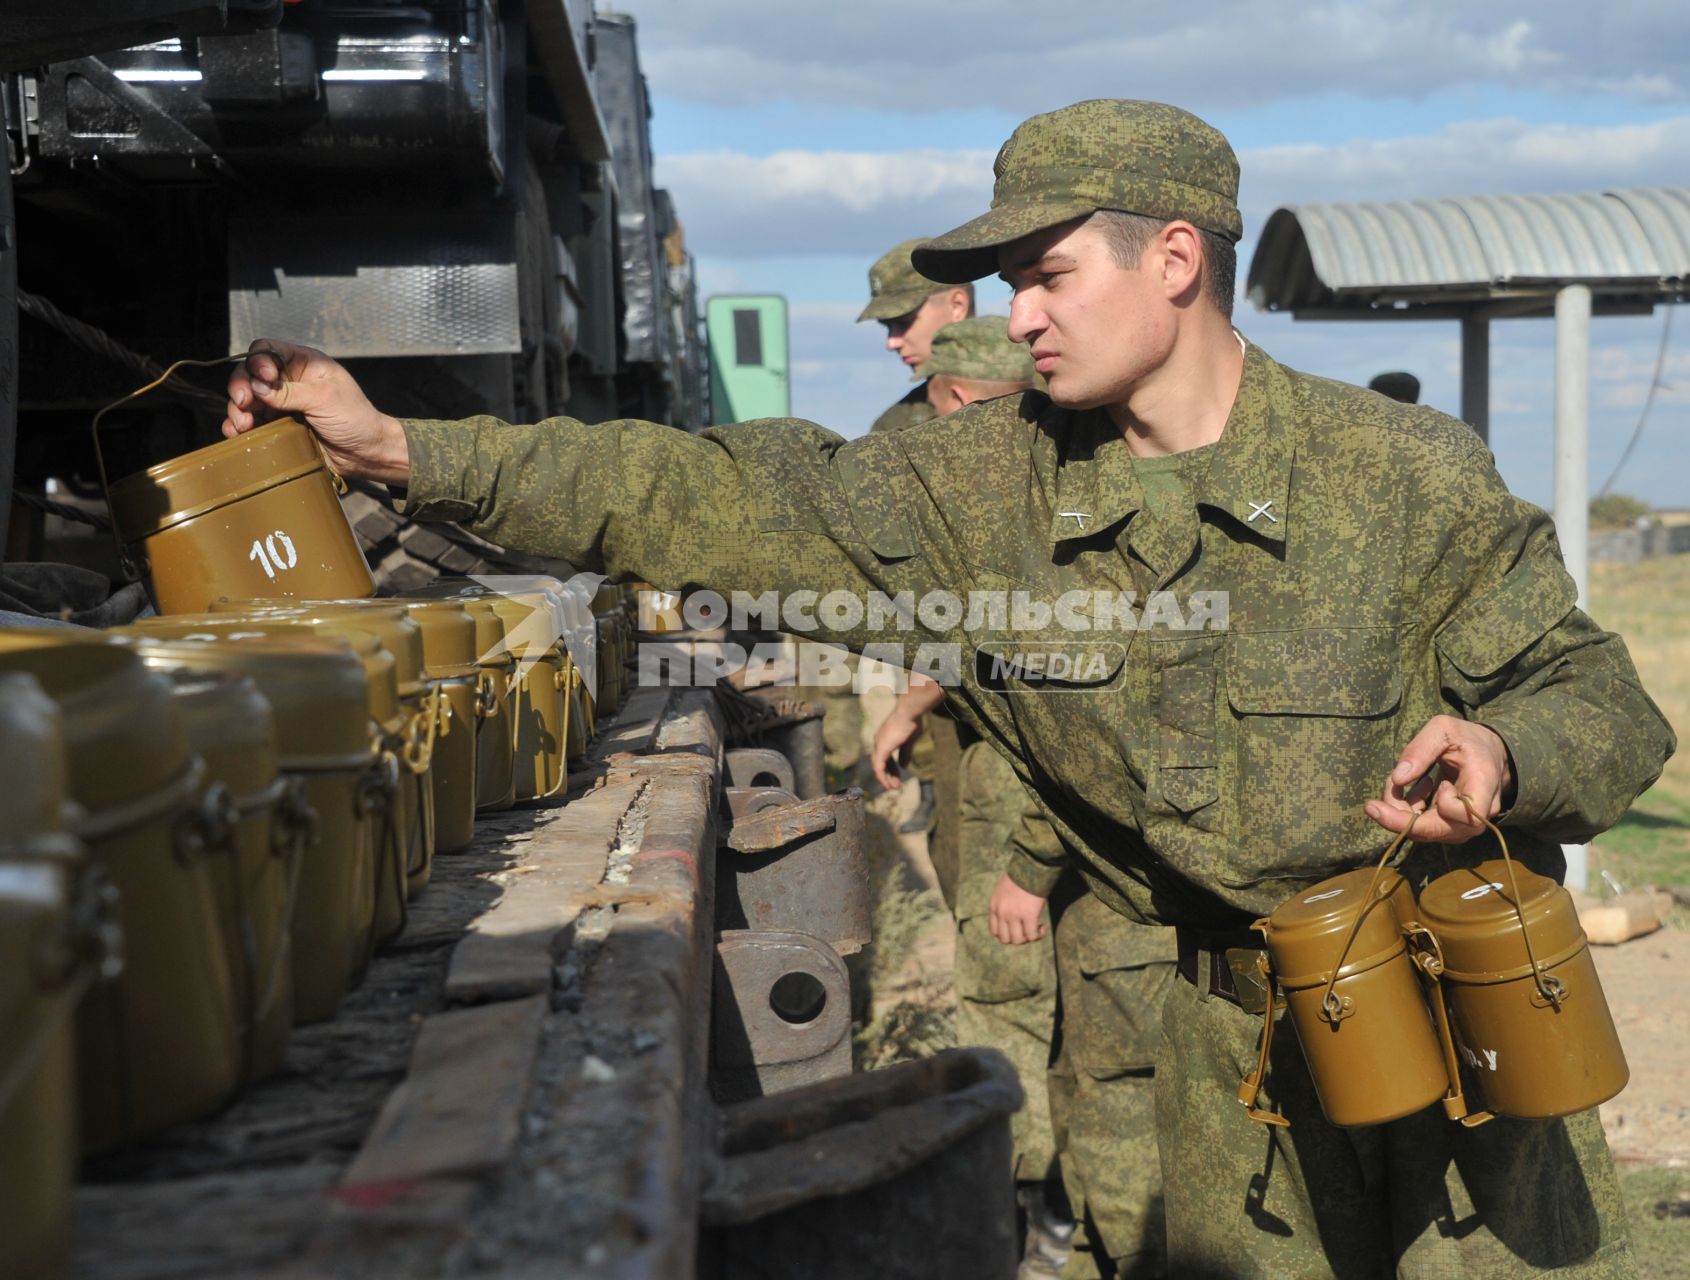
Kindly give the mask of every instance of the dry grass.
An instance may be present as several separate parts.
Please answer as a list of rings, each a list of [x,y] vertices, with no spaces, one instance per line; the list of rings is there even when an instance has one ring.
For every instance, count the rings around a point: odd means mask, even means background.
[[[937,927],[949,928],[949,919],[936,892],[922,885],[911,868],[907,851],[893,827],[891,797],[876,797],[865,814],[865,840],[871,880],[876,892],[871,941],[866,969],[872,1015],[853,1037],[857,1069],[873,1069],[923,1057],[955,1044],[954,1014],[949,998],[949,972],[937,972],[925,959],[923,942]]]
[[[1591,612],[1600,624],[1624,636],[1645,687],[1678,733],[1690,728],[1690,566],[1690,554],[1654,558],[1634,565],[1594,565],[1591,576]],[[1592,875],[1604,869],[1626,888],[1690,884],[1690,750],[1681,748],[1653,787],[1640,797],[1620,824],[1593,843],[1591,863]]]

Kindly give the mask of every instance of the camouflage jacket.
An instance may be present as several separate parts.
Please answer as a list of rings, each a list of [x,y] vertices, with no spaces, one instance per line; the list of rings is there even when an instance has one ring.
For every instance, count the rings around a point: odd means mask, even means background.
[[[915,425],[933,420],[935,413],[927,399],[927,384],[924,379],[903,397],[885,410],[874,422],[869,429],[870,434],[892,431],[908,426]]]
[[[898,642],[908,663],[921,642],[957,645],[968,677],[947,693],[951,710],[1010,757],[1048,821],[1023,821],[1009,873],[1026,888],[1046,892],[1070,856],[1098,896],[1135,919],[1233,930],[1303,886],[1378,858],[1389,836],[1363,814],[1409,739],[1432,714],[1460,714],[1492,725],[1511,749],[1518,789],[1505,823],[1517,852],[1546,854],[1614,824],[1674,749],[1673,733],[1641,687],[1623,643],[1578,610],[1549,517],[1508,493],[1478,437],[1453,418],[1284,368],[1251,345],[1235,406],[1199,477],[1186,521],[1149,521],[1126,444],[1104,413],[1060,411],[1037,391],[984,402],[928,424],[851,441],[791,419],[744,423],[692,435],[645,423],[507,425],[492,419],[408,423],[412,514],[464,521],[501,543],[672,588],[780,593],[910,594],[918,607],[910,631],[870,630],[873,613],[817,610],[836,624],[813,636],[853,648]],[[981,672],[982,655],[1030,648],[1077,658]],[[1023,618],[992,605],[1020,591]],[[1038,601],[1056,621],[1040,631]]]

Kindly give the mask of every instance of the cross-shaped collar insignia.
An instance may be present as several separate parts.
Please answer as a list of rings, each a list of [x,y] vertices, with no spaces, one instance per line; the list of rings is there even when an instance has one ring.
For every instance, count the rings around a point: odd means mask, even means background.
[[[1059,517],[1074,519],[1081,530],[1085,530],[1085,521],[1090,517],[1090,513],[1078,511],[1064,511],[1057,513]]]
[[[1279,519],[1269,510],[1274,504],[1274,500],[1270,499],[1262,503],[1250,502],[1251,510],[1250,514],[1246,519],[1246,523],[1253,522],[1257,516],[1264,516],[1272,523],[1277,524]]]

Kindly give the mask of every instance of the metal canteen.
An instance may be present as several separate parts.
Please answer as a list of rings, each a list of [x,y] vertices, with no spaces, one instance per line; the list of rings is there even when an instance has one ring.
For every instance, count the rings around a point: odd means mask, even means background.
[[[144,580],[161,615],[201,611],[219,596],[366,597],[374,594],[374,581],[338,499],[335,486],[313,434],[297,420],[286,418],[150,467],[110,485],[109,500],[115,530],[127,559]]]
[[[352,626],[375,635],[393,660],[403,723],[397,742],[388,744],[400,762],[395,814],[400,828],[406,896],[420,892],[431,876],[436,837],[432,755],[446,709],[443,693],[427,672],[421,628],[404,608],[390,601],[364,600],[351,602],[313,601],[294,604],[248,602],[245,607],[229,601],[217,601],[211,612],[262,619],[289,619],[327,626]],[[391,904],[383,918],[382,936],[391,936]]]
[[[277,729],[280,771],[301,788],[302,802],[290,818],[305,828],[300,873],[290,933],[295,1024],[332,1018],[354,977],[354,958],[370,932],[371,825],[362,799],[372,765],[368,685],[364,665],[345,640],[296,623],[220,630],[181,624],[170,634],[157,627],[120,628],[111,633],[157,670],[233,671],[250,677],[271,706]],[[292,637],[277,629],[293,627]]]
[[[343,621],[323,622],[300,619],[226,614],[204,614],[140,620],[132,627],[148,634],[202,635],[273,639],[286,643],[308,643],[317,636],[338,639],[355,653],[365,668],[368,717],[366,729],[368,761],[357,792],[357,813],[365,830],[360,845],[361,873],[353,888],[352,911],[360,929],[352,944],[352,975],[361,977],[378,943],[396,935],[403,927],[406,911],[404,853],[411,829],[410,815],[399,806],[401,766],[398,759],[404,742],[405,718],[399,695],[396,661],[374,632]]]
[[[518,801],[553,797],[561,793],[566,781],[573,664],[566,642],[567,618],[557,579],[532,575],[511,575],[488,579],[441,578],[421,593],[459,600],[479,599],[491,604],[506,626],[505,646],[517,657],[518,712],[514,748],[514,797]]]
[[[205,762],[207,791],[202,795],[202,820],[193,836],[207,854],[217,895],[224,945],[233,982],[243,1053],[243,1083],[267,1078],[282,1066],[293,1018],[290,927],[294,891],[299,878],[304,831],[288,812],[290,781],[281,774],[275,723],[270,705],[250,679],[232,673],[179,671],[170,673],[172,691],[191,746]]]
[[[1378,1124],[1417,1112],[1444,1097],[1450,1082],[1416,969],[1405,942],[1403,924],[1414,911],[1409,886],[1395,870],[1363,868],[1321,882],[1296,894],[1254,925],[1264,936],[1270,990],[1283,989],[1289,1018],[1297,1034],[1325,1115],[1333,1124],[1348,1127]],[[1256,1073],[1241,1086],[1240,1095],[1255,1119],[1284,1123],[1253,1105],[1268,1055],[1274,1018],[1270,1009],[1264,1020],[1263,1046]]]
[[[628,655],[627,648],[628,630],[624,624],[626,609],[624,588],[607,582],[599,586],[591,601],[591,611],[596,621],[596,633],[600,658],[595,703],[600,717],[608,717],[620,705],[622,694],[621,675]]]
[[[476,707],[476,808],[481,812],[507,809],[515,800],[514,767],[518,687],[513,680],[517,667],[517,657],[507,649],[505,621],[490,601],[470,598],[459,601],[475,624],[478,677]]]
[[[432,691],[433,724],[414,722],[410,737],[433,735],[432,748],[427,755],[433,817],[434,853],[454,853],[467,847],[474,837],[477,652],[475,648],[475,624],[461,605],[451,601],[388,597],[353,601],[296,601],[269,597],[242,600],[224,599],[213,603],[212,611],[246,614],[269,610],[326,608],[347,612],[367,608],[377,610],[403,608],[420,630],[424,678]],[[421,886],[411,877],[412,892]]]
[[[73,1020],[78,998],[92,976],[92,954],[79,934],[73,909],[78,885],[86,880],[81,848],[70,833],[61,725],[57,707],[31,675],[19,672],[0,675],[0,757],[8,762],[8,786],[0,792],[0,1027],[7,1030],[0,1042],[0,1187],[0,1275],[50,1276],[63,1274],[68,1256],[71,1194],[77,1154]]]
[[[204,767],[189,747],[166,680],[148,670],[136,655],[114,645],[76,639],[0,649],[0,671],[27,671],[59,705],[72,798],[81,812],[73,831],[116,889],[124,952],[122,972],[94,982],[81,1000],[76,1025],[80,1142],[85,1152],[148,1136],[221,1107],[238,1085],[240,1062],[232,989],[208,858],[195,844]]]
[[[1499,859],[1445,873],[1419,894],[1420,920],[1435,941],[1431,951],[1443,997],[1447,999],[1455,1046],[1490,1111],[1518,1118],[1548,1118],[1583,1111],[1615,1097],[1627,1084],[1630,1072],[1572,898],[1562,886],[1517,864]]]

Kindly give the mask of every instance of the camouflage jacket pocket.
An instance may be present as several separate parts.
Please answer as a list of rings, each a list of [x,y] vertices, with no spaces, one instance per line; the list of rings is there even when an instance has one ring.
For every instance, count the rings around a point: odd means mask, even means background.
[[[1075,905],[1082,917],[1071,922],[1080,978],[1077,1007],[1063,1034],[1073,1037],[1073,1056],[1077,1065],[1100,1080],[1154,1066],[1160,1043],[1162,1006],[1167,988],[1174,976],[1174,942],[1172,929],[1130,922],[1093,898]]]
[[[1237,852],[1219,877],[1229,886],[1246,887],[1277,879],[1303,880],[1346,867],[1376,847],[1378,831],[1361,809],[1365,800],[1378,794],[1399,750],[1398,714],[1403,702],[1403,666],[1399,634],[1394,627],[1322,627],[1276,632],[1231,634],[1224,678],[1234,740],[1228,788],[1239,835]]]

